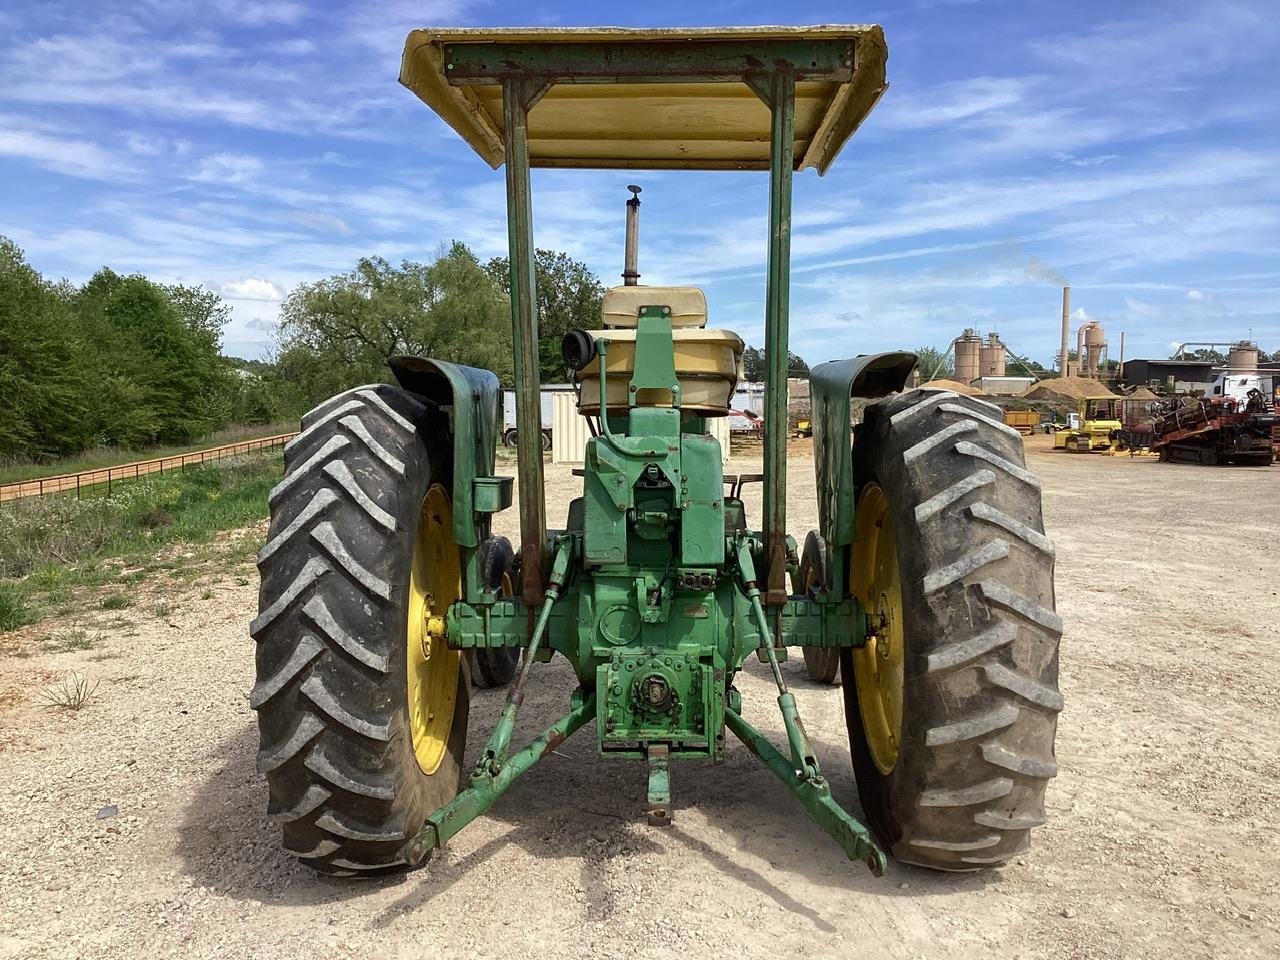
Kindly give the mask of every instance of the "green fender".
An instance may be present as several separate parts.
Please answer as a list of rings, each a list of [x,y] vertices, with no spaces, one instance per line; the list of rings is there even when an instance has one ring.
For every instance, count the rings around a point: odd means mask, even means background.
[[[448,362],[413,356],[398,356],[390,359],[389,365],[402,388],[430,400],[441,408],[452,407],[452,471],[453,527],[455,541],[462,547],[475,548],[488,533],[488,511],[477,511],[475,478],[494,476],[499,410],[501,399],[498,377],[490,371]]]
[[[815,467],[818,495],[820,533],[829,545],[836,547],[847,545],[854,540],[854,500],[852,448],[851,398],[878,398],[902,390],[916,363],[917,355],[907,352],[888,352],[823,363],[811,368],[810,376],[811,417],[814,441]]]

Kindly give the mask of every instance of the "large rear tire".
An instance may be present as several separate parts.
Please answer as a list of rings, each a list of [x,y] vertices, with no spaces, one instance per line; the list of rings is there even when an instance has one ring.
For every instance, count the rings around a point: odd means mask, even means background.
[[[914,390],[870,406],[854,444],[858,534],[850,555],[851,589],[873,616],[874,639],[860,649],[841,650],[846,716],[857,783],[864,811],[883,844],[898,860],[941,870],[973,870],[1000,864],[1028,849],[1030,830],[1044,822],[1044,788],[1056,771],[1054,740],[1062,698],[1057,687],[1061,621],[1054,611],[1053,546],[1043,533],[1040,485],[1025,468],[1021,439],[988,403],[946,392]]]
[[[261,729],[258,767],[269,783],[269,817],[282,825],[285,848],[323,874],[374,874],[405,864],[399,850],[430,813],[457,795],[465,746],[469,700],[469,664],[424,627],[428,615],[439,616],[460,590],[458,549],[452,538],[448,494],[451,443],[447,418],[401,389],[375,384],[337,395],[302,418],[302,432],[285,449],[285,477],[270,494],[271,524],[258,561],[262,579],[259,614],[249,629],[257,642],[257,682],[250,697]]]

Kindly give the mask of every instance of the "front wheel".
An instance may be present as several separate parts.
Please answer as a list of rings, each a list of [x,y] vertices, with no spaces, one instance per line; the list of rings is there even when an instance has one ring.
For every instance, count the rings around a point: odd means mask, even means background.
[[[846,718],[858,789],[867,818],[887,849],[901,861],[942,870],[974,870],[1003,863],[1027,849],[1030,830],[1044,822],[1045,784],[1057,773],[1053,742],[1062,699],[1057,686],[1061,622],[1054,611],[1053,546],[1043,532],[1039,481],[1025,469],[1021,436],[1000,421],[998,410],[981,401],[943,391],[915,390],[870,406],[854,443],[855,539],[849,551],[850,590],[867,612],[867,644],[841,652]]]

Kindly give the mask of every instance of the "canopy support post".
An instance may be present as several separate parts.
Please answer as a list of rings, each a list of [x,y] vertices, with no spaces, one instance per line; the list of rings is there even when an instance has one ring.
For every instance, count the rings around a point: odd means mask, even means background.
[[[770,225],[766,305],[765,346],[766,391],[764,453],[764,523],[766,566],[765,603],[776,606],[786,601],[786,471],[788,420],[787,400],[790,248],[794,149],[795,75],[790,68],[782,65],[768,75],[748,77],[746,82],[771,110],[770,193]]]
[[[542,602],[546,519],[542,454],[540,380],[527,115],[550,86],[543,80],[509,78],[503,80],[503,111],[509,244],[510,293],[513,328],[513,350],[517,429],[518,479],[523,576],[522,595],[530,609]]]

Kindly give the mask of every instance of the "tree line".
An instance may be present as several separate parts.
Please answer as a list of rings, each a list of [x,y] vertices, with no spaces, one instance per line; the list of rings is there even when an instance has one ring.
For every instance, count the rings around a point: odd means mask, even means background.
[[[0,236],[0,456],[49,457],[103,445],[133,447],[156,443],[184,443],[241,417],[238,388],[229,365],[219,353],[221,329],[230,313],[215,293],[182,285],[160,285],[140,276],[121,276],[104,267],[83,285],[48,281],[29,265],[15,244]]]
[[[124,276],[104,267],[82,285],[43,278],[14,243],[0,236],[0,458],[47,459],[102,446],[137,447],[193,442],[223,427],[288,421],[351,385],[388,379],[387,358],[399,354],[416,354],[495,370],[504,385],[511,385],[513,369],[507,259],[481,260],[460,241],[441,248],[429,262],[391,263],[380,257],[361,258],[352,270],[295,287],[283,302],[271,356],[259,361],[222,356],[222,333],[231,310],[215,293],[200,287],[160,284],[139,275]],[[558,350],[562,335],[572,328],[598,328],[604,285],[586,265],[559,251],[540,249],[535,254],[539,327],[538,360],[542,382],[562,382],[567,376]],[[747,380],[763,380],[764,352],[749,346],[743,361]],[[808,365],[795,353],[789,355],[789,376],[807,376]]]

